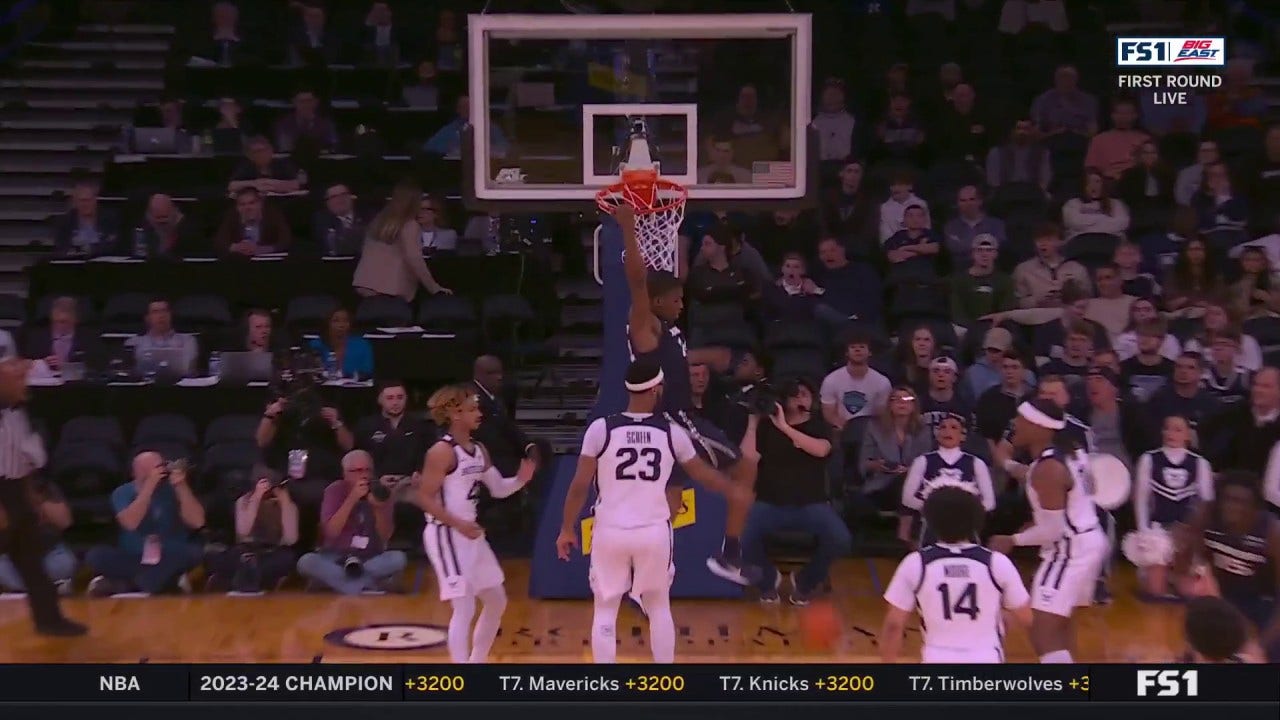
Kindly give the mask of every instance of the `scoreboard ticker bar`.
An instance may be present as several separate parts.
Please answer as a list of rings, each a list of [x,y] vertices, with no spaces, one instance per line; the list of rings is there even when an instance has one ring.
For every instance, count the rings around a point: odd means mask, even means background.
[[[140,664],[132,665],[0,665],[0,703],[135,702],[359,702],[382,703],[425,702],[465,703],[484,702],[622,702],[627,703],[732,702],[1003,702],[1280,702],[1280,665],[928,665],[704,665],[328,665],[188,665]]]

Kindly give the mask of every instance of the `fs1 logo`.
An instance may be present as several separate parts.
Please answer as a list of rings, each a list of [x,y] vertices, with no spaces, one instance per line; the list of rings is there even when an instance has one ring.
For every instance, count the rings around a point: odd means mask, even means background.
[[[1137,696],[1142,697],[1148,697],[1150,689],[1156,689],[1154,696],[1159,697],[1198,697],[1198,670],[1180,670],[1167,669],[1165,670],[1137,670]]]
[[[1225,64],[1225,38],[1117,38],[1117,66],[1221,66]]]

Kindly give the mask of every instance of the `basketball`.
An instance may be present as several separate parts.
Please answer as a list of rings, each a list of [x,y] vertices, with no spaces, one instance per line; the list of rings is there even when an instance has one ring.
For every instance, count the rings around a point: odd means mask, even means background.
[[[829,651],[834,648],[842,633],[840,616],[833,603],[826,600],[818,600],[800,610],[800,628],[802,639],[806,649],[813,651]]]

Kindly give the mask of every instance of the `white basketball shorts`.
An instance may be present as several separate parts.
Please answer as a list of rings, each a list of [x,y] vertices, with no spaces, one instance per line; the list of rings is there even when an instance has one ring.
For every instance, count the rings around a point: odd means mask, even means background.
[[[608,598],[619,597],[631,590],[637,595],[655,591],[668,591],[674,578],[673,545],[672,527],[668,522],[633,528],[615,528],[596,526],[593,532],[590,560],[590,584],[595,596]]]
[[[933,647],[926,645],[922,647],[921,655],[922,663],[927,664],[1001,664],[1005,661],[1000,638],[995,636],[988,647],[956,648],[949,648]]]
[[[474,596],[486,589],[503,585],[505,577],[499,562],[484,536],[476,539],[470,539],[446,525],[428,522],[423,531],[424,550],[435,571],[442,601],[448,601],[470,595]]]
[[[1096,582],[1109,556],[1110,546],[1106,533],[1099,527],[1090,531],[1064,538],[1044,548],[1041,553],[1042,560],[1029,589],[1032,609],[1069,618],[1076,607],[1092,605]]]

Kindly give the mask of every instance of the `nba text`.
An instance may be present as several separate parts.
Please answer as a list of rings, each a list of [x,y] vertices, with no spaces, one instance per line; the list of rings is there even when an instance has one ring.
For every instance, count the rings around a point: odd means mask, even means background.
[[[1167,669],[1165,670],[1137,670],[1137,693],[1138,697],[1198,697],[1198,670],[1179,670]]]

